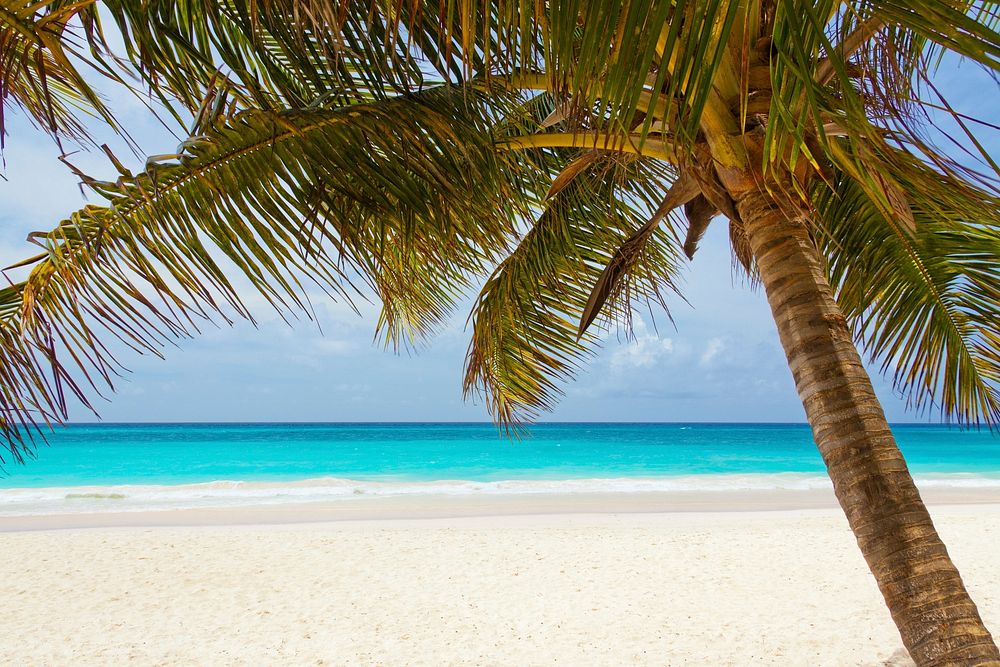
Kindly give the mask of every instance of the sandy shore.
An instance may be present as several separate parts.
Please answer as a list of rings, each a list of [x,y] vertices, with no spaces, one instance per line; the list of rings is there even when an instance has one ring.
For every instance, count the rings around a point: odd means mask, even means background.
[[[859,665],[904,664],[899,638],[840,512],[822,504],[806,509],[767,511],[729,496],[728,512],[687,499],[677,512],[634,498],[619,498],[625,508],[578,498],[548,499],[583,511],[550,513],[515,511],[494,499],[463,506],[447,499],[409,508],[411,519],[396,516],[405,508],[390,503],[323,516],[250,509],[153,515],[3,518],[0,537],[1,663],[21,665]],[[935,504],[931,511],[989,627],[1000,631],[1000,505]]]

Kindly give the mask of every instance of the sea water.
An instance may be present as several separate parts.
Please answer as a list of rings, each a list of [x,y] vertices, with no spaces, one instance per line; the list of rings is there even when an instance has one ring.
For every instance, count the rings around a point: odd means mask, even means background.
[[[117,511],[332,500],[366,495],[662,491],[679,490],[806,489],[830,486],[806,424],[697,424],[550,423],[534,425],[512,440],[491,424],[401,423],[397,424],[129,424],[71,425],[57,428],[24,465],[7,461],[0,477],[0,515],[112,510]],[[925,486],[1000,487],[1000,437],[989,431],[934,425],[896,425],[895,434],[919,484]]]

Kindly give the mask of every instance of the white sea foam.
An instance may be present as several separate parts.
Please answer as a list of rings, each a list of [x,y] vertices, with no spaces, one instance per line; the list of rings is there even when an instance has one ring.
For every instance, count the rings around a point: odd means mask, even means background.
[[[797,473],[705,475],[639,478],[474,481],[458,480],[425,481],[364,481],[336,478],[320,478],[297,481],[269,482],[216,481],[204,483],[177,485],[133,485],[0,489],[0,516],[108,512],[148,511],[197,508],[332,502],[368,497],[436,495],[440,496],[479,495],[709,492],[763,491],[828,489],[832,485],[826,476]],[[919,486],[975,489],[1000,487],[1000,477],[960,473],[917,475]]]

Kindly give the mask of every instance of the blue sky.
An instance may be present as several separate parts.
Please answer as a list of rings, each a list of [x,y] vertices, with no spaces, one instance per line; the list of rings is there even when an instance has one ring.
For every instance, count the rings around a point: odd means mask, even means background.
[[[465,323],[468,307],[461,308],[444,332],[418,353],[398,355],[371,344],[377,308],[363,305],[361,318],[347,307],[318,296],[314,298],[321,329],[306,321],[290,328],[259,302],[254,310],[260,321],[257,329],[245,322],[206,330],[202,336],[165,350],[166,360],[125,353],[120,358],[132,372],[117,383],[117,393],[96,402],[104,421],[483,421],[490,418],[481,402],[463,400],[460,381],[468,339]],[[725,224],[716,220],[686,274],[685,293],[690,305],[675,297],[668,300],[676,327],[665,317],[637,319],[634,343],[610,333],[600,353],[566,390],[566,396],[547,420],[573,421],[805,421],[763,294],[748,290],[732,271]],[[0,259],[5,266],[33,252],[24,240],[29,231],[52,229],[63,216],[85,203],[74,176],[56,160],[57,148],[21,119],[14,119],[4,152],[6,181],[0,182]],[[937,79],[959,111],[982,115],[984,99],[991,106],[998,102],[997,85],[972,68],[947,66]],[[124,95],[112,93],[117,114],[149,154],[170,152],[178,141],[149,119],[142,105]],[[928,421],[937,415],[916,415],[877,373],[873,380],[891,421]],[[102,155],[77,153],[72,159],[92,175],[114,174]],[[70,416],[75,421],[94,421],[94,416],[78,405]],[[1000,147],[995,136],[989,146]]]

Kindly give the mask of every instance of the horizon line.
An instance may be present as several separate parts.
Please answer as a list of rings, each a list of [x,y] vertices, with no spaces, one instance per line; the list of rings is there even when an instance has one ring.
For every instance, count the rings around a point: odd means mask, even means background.
[[[496,422],[485,420],[480,421],[466,420],[346,420],[342,421],[302,420],[279,421],[269,420],[250,421],[234,420],[162,421],[151,420],[147,421],[70,421],[51,425],[52,427],[67,426],[129,426],[152,425],[355,425],[473,425],[504,427]],[[554,425],[761,425],[810,426],[807,421],[662,421],[608,420],[580,421],[576,420],[548,420],[517,424],[524,427]],[[964,428],[989,427],[984,424],[964,424],[946,421],[934,422],[900,422],[889,422],[890,426],[947,426]]]

